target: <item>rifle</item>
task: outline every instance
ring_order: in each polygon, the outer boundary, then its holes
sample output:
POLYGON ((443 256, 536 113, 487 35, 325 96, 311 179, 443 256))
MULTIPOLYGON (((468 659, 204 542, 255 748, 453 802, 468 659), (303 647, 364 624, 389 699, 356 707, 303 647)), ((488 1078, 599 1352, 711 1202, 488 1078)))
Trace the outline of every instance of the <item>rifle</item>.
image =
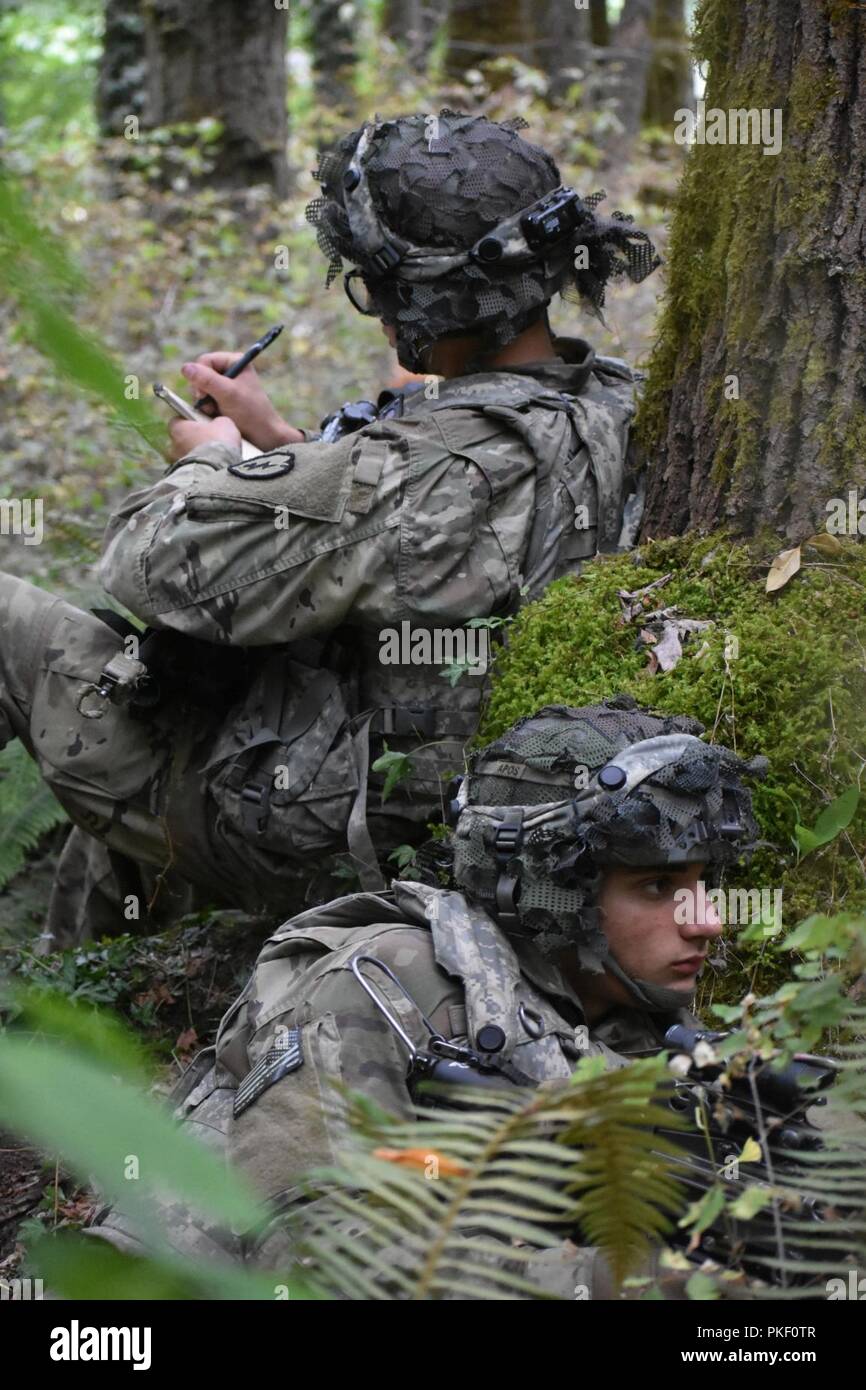
POLYGON ((827 1205, 818 1194, 801 1190, 805 1167, 798 1158, 825 1148, 822 1135, 807 1114, 813 1107, 826 1105, 826 1093, 837 1078, 838 1064, 825 1057, 798 1052, 786 1067, 753 1057, 741 1072, 730 1070, 712 1052, 702 1060, 701 1053, 730 1035, 674 1025, 665 1034, 666 1049, 691 1061, 672 1085, 668 1102, 672 1111, 690 1122, 686 1127, 657 1128, 656 1132, 686 1151, 682 1159, 672 1159, 674 1172, 692 1199, 703 1197, 714 1184, 724 1189, 725 1196, 742 1196, 745 1178, 750 1186, 773 1190, 769 1203, 746 1218, 732 1215, 727 1202, 701 1234, 698 1249, 690 1232, 677 1230, 671 1238, 674 1244, 686 1245, 693 1258, 707 1257, 781 1285, 809 1283, 808 1270, 787 1274, 773 1265, 783 1254, 791 1264, 833 1255, 808 1241, 804 1246, 796 1240, 804 1222, 815 1222, 817 1237, 827 1217, 827 1205), (797 1222, 798 1232, 785 1229, 789 1212, 797 1222), (785 1179, 798 1179, 797 1189, 784 1190, 785 1179), (757 1155, 744 1150, 749 1139, 757 1144, 757 1155))

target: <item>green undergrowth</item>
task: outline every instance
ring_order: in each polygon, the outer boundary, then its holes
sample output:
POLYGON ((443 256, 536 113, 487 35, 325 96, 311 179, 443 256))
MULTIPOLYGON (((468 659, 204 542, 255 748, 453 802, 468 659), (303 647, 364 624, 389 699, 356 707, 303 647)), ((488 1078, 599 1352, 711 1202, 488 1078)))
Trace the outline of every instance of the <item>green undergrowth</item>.
MULTIPOLYGON (((847 541, 832 560, 804 546, 802 570, 777 594, 765 593, 766 570, 779 545, 773 537, 740 545, 718 535, 654 541, 629 554, 596 558, 580 576, 560 579, 517 617, 496 663, 491 695, 478 738, 484 743, 545 704, 583 705, 623 691, 657 712, 689 714, 701 720, 714 741, 728 745, 745 758, 764 753, 771 762, 766 780, 753 785, 755 810, 766 839, 749 865, 729 874, 730 885, 783 888, 783 922, 786 930, 812 913, 866 908, 866 797, 862 798, 852 823, 827 845, 800 857, 794 826, 812 827, 826 805, 860 780, 866 757, 863 714, 866 707, 866 547, 847 541), (673 578, 652 595, 651 609, 675 606, 683 617, 712 620, 714 625, 690 640, 678 665, 668 673, 649 674, 647 647, 637 639, 641 621, 623 625, 617 590, 635 591, 670 572, 673 578)), ((729 973, 712 983, 717 1001, 738 998, 744 986, 773 987, 781 968, 764 948, 738 939, 728 946, 729 973)))

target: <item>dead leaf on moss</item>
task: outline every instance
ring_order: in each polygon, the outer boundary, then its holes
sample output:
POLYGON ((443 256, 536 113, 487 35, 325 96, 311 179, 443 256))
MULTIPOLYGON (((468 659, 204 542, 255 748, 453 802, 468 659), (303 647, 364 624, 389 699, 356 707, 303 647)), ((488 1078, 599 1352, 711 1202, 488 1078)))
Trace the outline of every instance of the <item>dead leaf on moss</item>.
POLYGON ((650 604, 650 595, 654 595, 654 591, 666 584, 674 577, 672 571, 647 585, 635 591, 617 590, 622 609, 621 623, 627 624, 633 621, 635 617, 645 614, 650 604))
POLYGON ((829 556, 834 556, 842 552, 842 545, 837 536, 825 531, 810 537, 803 543, 819 551, 819 553, 829 556))
POLYGON ((647 619, 647 626, 641 629, 639 639, 650 646, 648 668, 650 675, 659 671, 666 672, 675 668, 683 656, 683 645, 693 634, 702 632, 714 626, 713 621, 682 618, 676 608, 672 607, 649 615, 647 619))
POLYGON ((781 589, 800 570, 801 558, 801 549, 799 545, 790 549, 780 552, 773 561, 767 576, 766 585, 766 592, 770 593, 781 589))

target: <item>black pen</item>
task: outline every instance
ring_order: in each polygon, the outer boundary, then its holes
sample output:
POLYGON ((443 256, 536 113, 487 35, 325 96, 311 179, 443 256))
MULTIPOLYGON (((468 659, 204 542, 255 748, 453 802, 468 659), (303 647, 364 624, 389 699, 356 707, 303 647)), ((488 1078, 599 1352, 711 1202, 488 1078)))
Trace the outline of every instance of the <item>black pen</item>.
MULTIPOLYGON (((244 369, 247 365, 276 339, 282 331, 284 325, 280 324, 272 328, 259 340, 255 343, 222 374, 229 379, 235 379, 244 369)), ((210 405, 219 407, 210 395, 205 395, 197 400, 194 404, 194 409, 201 410, 210 405)))

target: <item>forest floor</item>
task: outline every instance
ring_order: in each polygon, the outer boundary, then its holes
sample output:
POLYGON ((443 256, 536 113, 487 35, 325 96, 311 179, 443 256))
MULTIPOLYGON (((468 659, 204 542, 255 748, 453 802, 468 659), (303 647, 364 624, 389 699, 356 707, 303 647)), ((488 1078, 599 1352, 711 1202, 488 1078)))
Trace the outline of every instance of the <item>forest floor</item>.
MULTIPOLYGON (((283 335, 258 365, 279 411, 298 426, 315 426, 328 410, 400 380, 399 367, 377 324, 353 312, 337 283, 324 292, 325 265, 303 211, 318 189, 308 172, 315 164, 313 136, 301 125, 291 140, 295 185, 290 198, 278 203, 260 190, 225 195, 206 188, 156 187, 153 165, 137 170, 120 167, 130 153, 121 141, 100 150, 80 141, 46 152, 16 152, 32 213, 81 270, 80 283, 65 305, 80 327, 108 348, 123 376, 136 381, 144 399, 157 379, 185 393, 179 365, 205 351, 244 348, 273 323, 285 323, 283 335), (274 268, 280 248, 288 248, 288 268, 274 268)), ((0 567, 84 607, 106 605, 95 569, 105 524, 119 500, 158 477, 164 464, 157 453, 111 417, 106 409, 60 377, 48 358, 23 336, 15 305, 0 305, 0 496, 42 498, 45 540, 29 546, 21 536, 0 536, 0 567)), ((227 923, 186 923, 167 939, 104 944, 100 959, 83 954, 51 968, 66 993, 114 1006, 164 1052, 168 1072, 176 1072, 212 1035, 220 1015, 243 981, 262 935, 261 924, 247 922, 239 935, 229 913, 227 923)), ((514 114, 515 104, 533 119, 526 136, 552 149, 565 180, 585 193, 604 187, 609 195, 601 210, 632 212, 664 256, 668 218, 683 157, 675 145, 641 142, 627 164, 594 171, 592 146, 574 120, 501 92, 490 114, 514 114)), ((51 1164, 21 1142, 0 1136, 0 1279, 13 1275, 21 1256, 17 1227, 34 1210, 48 1223, 80 1222, 88 1199, 51 1164)), ((625 357, 634 366, 647 362, 664 278, 663 268, 640 286, 626 282, 610 287, 605 327, 560 302, 551 313, 556 332, 588 338, 599 352, 625 357)), ((40 974, 28 949, 39 930, 66 827, 60 824, 28 854, 24 869, 0 890, 0 978, 17 967, 31 981, 40 974)))

